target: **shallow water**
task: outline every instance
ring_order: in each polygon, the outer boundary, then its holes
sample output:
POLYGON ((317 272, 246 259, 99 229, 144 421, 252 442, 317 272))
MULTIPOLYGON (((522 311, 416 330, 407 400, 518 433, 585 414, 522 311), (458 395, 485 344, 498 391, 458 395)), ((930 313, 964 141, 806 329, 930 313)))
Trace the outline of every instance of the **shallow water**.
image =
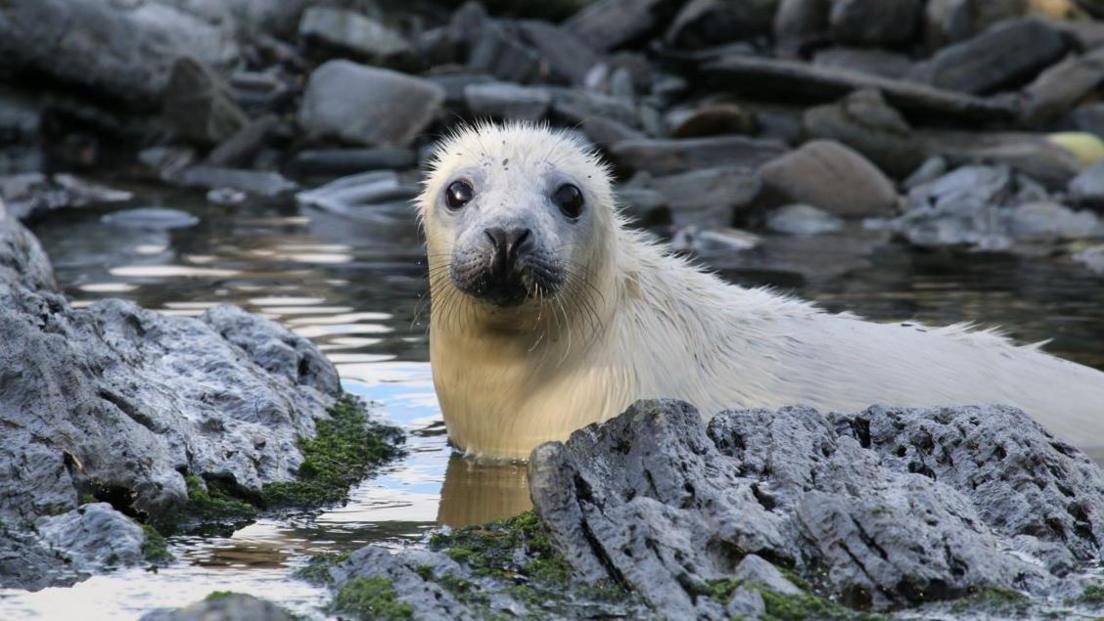
MULTIPOLYGON (((142 199, 129 206, 159 206, 185 210, 201 219, 195 227, 170 230, 135 229, 101 221, 102 215, 122 208, 70 212, 33 226, 53 260, 63 290, 79 305, 108 297, 123 297, 150 308, 178 314, 198 314, 211 305, 229 301, 271 317, 319 344, 339 368, 346 390, 379 403, 378 413, 408 430, 409 455, 355 489, 348 505, 318 514, 263 520, 224 538, 172 538, 176 562, 156 573, 131 568, 92 578, 76 586, 31 593, 0 590, 0 619, 131 619, 154 607, 186 605, 214 590, 230 589, 266 597, 308 616, 320 617, 326 593, 291 577, 313 552, 351 550, 370 542, 396 545, 419 540, 437 524, 464 525, 513 515, 529 508, 524 466, 473 464, 451 453, 434 396, 427 356, 424 260, 411 212, 400 208, 360 222, 281 202, 224 207, 207 204, 202 195, 135 187, 142 199)), ((936 324, 966 321, 1000 325, 1022 342, 1053 338, 1049 351, 1104 369, 1104 286, 1076 266, 1045 259, 915 252, 888 243, 872 233, 855 230, 842 235, 809 239, 771 239, 763 250, 741 257, 706 257, 726 278, 743 284, 769 285, 817 300, 830 310, 848 310, 879 320, 918 320, 936 324)))

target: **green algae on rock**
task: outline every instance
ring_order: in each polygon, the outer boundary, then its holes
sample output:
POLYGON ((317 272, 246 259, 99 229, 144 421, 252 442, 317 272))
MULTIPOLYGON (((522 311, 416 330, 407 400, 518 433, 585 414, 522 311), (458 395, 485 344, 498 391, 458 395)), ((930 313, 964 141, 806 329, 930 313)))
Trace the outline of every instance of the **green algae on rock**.
POLYGON ((331 607, 334 612, 350 615, 359 620, 402 621, 412 619, 415 611, 412 606, 400 601, 391 582, 384 577, 376 577, 356 577, 346 582, 338 592, 331 607))
POLYGON ((146 524, 141 526, 145 539, 142 545, 142 553, 145 560, 153 565, 159 565, 164 564, 174 559, 173 554, 169 551, 167 542, 163 535, 155 528, 150 525, 146 524))

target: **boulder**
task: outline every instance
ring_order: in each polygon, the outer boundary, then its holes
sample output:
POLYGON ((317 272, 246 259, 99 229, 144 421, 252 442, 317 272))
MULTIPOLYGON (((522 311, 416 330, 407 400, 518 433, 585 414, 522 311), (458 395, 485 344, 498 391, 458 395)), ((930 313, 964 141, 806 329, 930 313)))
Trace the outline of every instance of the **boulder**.
POLYGON ((279 127, 279 120, 273 115, 265 115, 249 122, 235 133, 224 140, 208 154, 205 164, 216 167, 241 167, 250 165, 255 157, 269 142, 279 127))
POLYGON ((493 82, 494 83, 473 84, 466 87, 464 91, 465 100, 470 111, 478 118, 489 118, 499 120, 537 122, 544 118, 550 107, 552 100, 551 94, 545 89, 537 87, 527 87, 511 83, 493 82))
POLYGON ((163 113, 167 125, 182 139, 205 146, 215 145, 230 138, 246 125, 247 119, 245 114, 235 101, 226 83, 208 67, 191 57, 183 57, 174 62, 164 96, 163 113))
POLYGON ((432 122, 440 111, 444 100, 444 89, 431 82, 385 69, 370 67, 343 60, 332 60, 318 67, 310 76, 299 111, 299 122, 309 134, 319 137, 333 136, 354 144, 375 145, 402 145, 410 142, 432 122))
POLYGON ((273 603, 248 594, 232 593, 213 593, 204 600, 180 609, 157 609, 142 616, 140 621, 293 621, 301 617, 290 613, 273 603))
POLYGON ((1035 201, 1013 206, 1006 215, 1010 235, 1017 240, 1026 241, 1061 241, 1104 237, 1104 225, 1095 213, 1088 211, 1075 211, 1053 201, 1035 201))
POLYGON ((942 49, 923 66, 917 68, 915 76, 939 88, 981 95, 1017 86, 1032 79, 1043 69, 1062 58, 1068 49, 1066 40, 1059 30, 1036 18, 1026 18, 1001 23, 972 38, 942 49))
POLYGON ((691 0, 681 8, 665 35, 666 43, 675 48, 689 50, 703 49, 739 40, 763 37, 769 34, 779 0, 750 0, 735 2, 724 0, 691 0))
POLYGON ((100 0, 10 0, 0 14, 0 57, 4 58, 5 70, 47 77, 57 82, 71 84, 102 96, 124 102, 135 108, 152 109, 160 102, 173 65, 180 57, 191 56, 207 66, 223 67, 236 60, 240 52, 233 33, 175 7, 153 2, 104 2, 100 0), (75 36, 70 28, 79 24, 79 36, 75 36))
POLYGON ((803 203, 820 208, 836 216, 847 218, 860 218, 892 214, 897 208, 897 194, 891 181, 863 156, 850 148, 835 142, 817 140, 804 145, 799 149, 768 162, 759 169, 765 188, 788 202, 803 203))
POLYGON ((897 111, 888 105, 878 91, 862 90, 851 94, 836 104, 810 108, 804 113, 803 125, 807 136, 817 139, 834 140, 850 147, 867 157, 884 171, 897 178, 902 178, 916 169, 925 160, 925 151, 921 142, 913 133, 911 126, 897 111))
POLYGON ((882 46, 906 45, 912 41, 917 33, 924 0, 881 0, 874 2, 863 0, 832 0, 829 17, 830 31, 833 39, 839 43, 855 45, 882 46))
POLYGON ((783 56, 794 57, 806 46, 819 40, 827 38, 829 17, 830 0, 781 0, 773 20, 773 35, 780 52, 783 56))
POLYGON ((327 6, 310 6, 303 12, 299 26, 299 35, 311 45, 328 50, 342 52, 375 64, 399 61, 412 53, 412 47, 402 36, 376 20, 355 12, 327 6))
POLYGON ((467 66, 475 71, 491 74, 503 81, 514 82, 532 82, 545 77, 549 69, 543 63, 539 52, 523 40, 521 32, 513 23, 489 20, 481 21, 479 28, 468 34, 470 52, 467 58, 467 66))
POLYGON ((740 166, 755 168, 787 152, 787 148, 783 143, 773 140, 764 140, 739 136, 728 135, 712 137, 687 139, 660 139, 626 140, 610 146, 610 156, 617 164, 635 171, 645 171, 654 175, 667 175, 705 168, 725 166, 740 166))
POLYGON ((564 27, 573 32, 596 51, 605 52, 642 40, 657 31, 673 17, 678 10, 681 3, 675 0, 599 0, 589 4, 564 22, 564 27))

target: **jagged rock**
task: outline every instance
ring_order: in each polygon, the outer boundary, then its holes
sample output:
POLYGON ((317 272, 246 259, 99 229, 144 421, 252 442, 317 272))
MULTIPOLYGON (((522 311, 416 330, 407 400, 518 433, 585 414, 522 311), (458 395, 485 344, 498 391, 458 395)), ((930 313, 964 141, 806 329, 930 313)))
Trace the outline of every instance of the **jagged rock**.
POLYGON ((880 49, 857 48, 847 47, 831 47, 817 52, 814 56, 813 61, 814 65, 860 72, 887 78, 898 78, 909 74, 912 67, 912 61, 905 55, 880 49))
POLYGON ((408 143, 430 123, 440 110, 444 99, 444 90, 431 82, 385 69, 370 67, 343 60, 333 60, 322 65, 311 74, 299 112, 299 121, 307 132, 315 136, 334 136, 351 143, 371 145, 402 145, 408 143))
POLYGON ((742 166, 754 168, 787 152, 786 146, 778 141, 757 139, 732 135, 712 137, 676 140, 664 139, 628 140, 610 146, 610 156, 620 165, 636 171, 645 171, 655 175, 675 174, 697 169, 724 166, 742 166))
POLYGON ((230 593, 211 596, 202 601, 180 609, 173 610, 157 609, 142 616, 140 621, 293 621, 297 618, 275 604, 248 594, 230 593))
POLYGON ((844 44, 884 46, 903 45, 912 41, 916 33, 923 4, 923 0, 880 0, 876 3, 863 0, 832 0, 829 17, 831 36, 837 41, 844 44))
POLYGON ((951 43, 956 43, 970 38, 1000 21, 1022 16, 1028 8, 1028 0, 928 0, 925 10, 925 33, 929 49, 937 49, 951 43))
POLYGON ((705 427, 698 412, 684 402, 640 401, 619 417, 574 433, 569 442, 542 445, 530 457, 530 480, 534 504, 558 550, 589 581, 616 576, 642 595, 659 615, 721 618, 727 614, 714 599, 695 596, 706 582, 731 577, 749 553, 822 577, 842 602, 879 609, 932 600, 951 599, 985 588, 1013 588, 1042 592, 1076 559, 1097 559, 1104 518, 1096 509, 1104 499, 1104 476, 1086 456, 1047 433, 1021 411, 998 406, 922 409, 873 407, 857 414, 824 414, 802 407, 720 413, 705 427))
POLYGON ((804 115, 803 124, 807 135, 812 138, 834 140, 855 149, 892 176, 899 178, 906 176, 925 160, 925 152, 921 143, 914 135, 911 127, 897 111, 888 105, 878 91, 864 90, 853 93, 836 104, 809 108, 804 115))
POLYGON ((327 6, 311 6, 304 11, 299 26, 299 35, 313 45, 348 53, 374 63, 393 62, 411 54, 413 49, 402 36, 376 20, 355 12, 327 6))
POLYGON ((1099 49, 1080 56, 1072 56, 1044 71, 1030 84, 1022 90, 1023 106, 1022 117, 1027 124, 1044 125, 1064 115, 1098 87, 1104 80, 1104 49, 1099 49))
POLYGON ((1031 79, 1040 71, 1063 56, 1067 50, 1067 42, 1059 31, 1038 19, 1026 18, 997 24, 980 35, 942 49, 927 63, 916 70, 916 76, 938 87, 973 94, 987 94, 1022 83, 1031 79))
POLYGON ((673 47, 690 50, 702 49, 738 40, 761 37, 769 33, 779 0, 748 0, 740 2, 731 2, 723 0, 692 0, 683 6, 665 35, 666 42, 673 47))
POLYGON ((774 232, 789 235, 815 235, 842 230, 845 221, 823 210, 808 205, 796 204, 785 206, 773 211, 767 216, 766 223, 767 228, 774 232))
POLYGON ((947 173, 950 167, 948 160, 944 157, 940 156, 935 156, 927 159, 902 182, 902 187, 906 190, 910 190, 921 185, 931 182, 947 173))
POLYGON ((56 81, 73 84, 138 107, 151 108, 159 101, 170 76, 170 68, 179 57, 192 56, 204 64, 221 67, 237 59, 239 50, 232 33, 174 7, 152 2, 115 3, 98 0, 10 0, 0 15, 0 57, 4 58, 5 70, 48 76, 56 81), (80 36, 72 35, 72 25, 79 25, 80 36))
POLYGON ((787 56, 795 56, 805 46, 827 36, 830 0, 781 0, 773 21, 773 34, 780 51, 787 56))
POLYGON ((536 122, 544 118, 552 102, 552 96, 547 90, 537 87, 526 87, 512 83, 494 82, 482 84, 471 84, 464 89, 464 96, 469 110, 479 118, 490 118, 500 120, 507 120, 536 122))
POLYGON ((766 163, 760 170, 760 175, 766 188, 787 202, 803 203, 823 209, 834 215, 847 218, 857 218, 891 214, 897 207, 897 195, 891 181, 872 164, 855 151, 835 142, 817 140, 806 144, 797 150, 766 163))
POLYGON ((164 97, 163 111, 166 123, 177 135, 185 140, 202 145, 213 145, 225 141, 239 131, 248 122, 245 114, 234 100, 225 82, 208 67, 191 57, 183 57, 174 62, 164 97))
POLYGON ((580 38, 594 49, 600 51, 609 51, 642 39, 658 30, 674 16, 681 3, 671 0, 600 0, 587 5, 564 23, 564 27, 577 34, 580 38))
POLYGON ((36 238, 11 215, 7 213, 2 199, 0 199, 0 282, 13 283, 31 290, 57 291, 57 286, 50 261, 36 238))

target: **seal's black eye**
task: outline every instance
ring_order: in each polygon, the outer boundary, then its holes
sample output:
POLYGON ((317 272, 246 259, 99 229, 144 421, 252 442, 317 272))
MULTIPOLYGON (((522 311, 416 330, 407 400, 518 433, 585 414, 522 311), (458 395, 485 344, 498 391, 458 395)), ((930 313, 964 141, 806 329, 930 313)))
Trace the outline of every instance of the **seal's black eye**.
POLYGON ((552 195, 552 201, 561 211, 564 215, 570 218, 578 218, 583 209, 584 203, 584 198, 579 188, 571 184, 565 184, 558 187, 552 195))
POLYGON ((445 193, 446 203, 450 210, 457 210, 465 206, 474 197, 474 191, 471 185, 467 181, 459 180, 450 184, 447 188, 445 193))

